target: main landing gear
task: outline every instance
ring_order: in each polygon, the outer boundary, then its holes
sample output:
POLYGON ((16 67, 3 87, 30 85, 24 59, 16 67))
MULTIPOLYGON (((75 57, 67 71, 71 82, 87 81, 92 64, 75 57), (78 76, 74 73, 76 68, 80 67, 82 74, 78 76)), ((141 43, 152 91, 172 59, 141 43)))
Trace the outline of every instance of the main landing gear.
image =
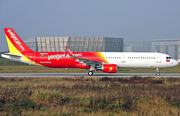
POLYGON ((159 70, 160 69, 156 68, 156 75, 159 76, 160 76, 159 70))
POLYGON ((88 74, 90 76, 94 75, 93 74, 93 71, 89 71, 88 74))
POLYGON ((95 69, 95 67, 91 65, 90 70, 88 73, 89 76, 92 76, 93 75, 93 71, 91 71, 95 69))

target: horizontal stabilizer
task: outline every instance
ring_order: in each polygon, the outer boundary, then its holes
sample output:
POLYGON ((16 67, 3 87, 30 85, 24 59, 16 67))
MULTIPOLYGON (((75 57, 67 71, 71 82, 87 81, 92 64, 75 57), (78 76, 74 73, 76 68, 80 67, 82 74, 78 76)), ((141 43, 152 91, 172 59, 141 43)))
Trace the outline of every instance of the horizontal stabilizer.
POLYGON ((1 54, 2 57, 5 58, 15 61, 20 61, 22 57, 23 56, 15 55, 14 55, 10 53, 4 53, 6 54, 1 54))

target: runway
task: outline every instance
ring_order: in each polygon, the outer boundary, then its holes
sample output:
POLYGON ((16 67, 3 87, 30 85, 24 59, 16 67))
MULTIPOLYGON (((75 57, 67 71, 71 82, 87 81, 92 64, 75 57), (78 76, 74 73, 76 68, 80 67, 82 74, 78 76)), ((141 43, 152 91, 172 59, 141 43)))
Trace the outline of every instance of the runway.
POLYGON ((160 76, 156 76, 155 73, 116 73, 112 74, 106 73, 94 73, 94 75, 92 76, 88 76, 88 74, 86 73, 0 73, 0 77, 131 77, 137 75, 137 76, 146 77, 180 77, 180 73, 161 73, 161 75, 160 76))

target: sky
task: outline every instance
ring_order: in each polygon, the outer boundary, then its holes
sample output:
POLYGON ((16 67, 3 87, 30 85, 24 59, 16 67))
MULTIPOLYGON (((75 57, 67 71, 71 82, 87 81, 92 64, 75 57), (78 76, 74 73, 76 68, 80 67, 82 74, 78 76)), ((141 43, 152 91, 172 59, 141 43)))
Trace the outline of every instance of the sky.
POLYGON ((180 38, 180 0, 0 0, 0 51, 8 51, 8 48, 4 32, 4 28, 7 27, 13 28, 15 32, 19 35, 22 40, 25 40, 32 37, 48 37, 67 36, 90 37, 117 37, 124 38, 124 42, 147 41, 151 41, 154 39, 161 39, 180 38))

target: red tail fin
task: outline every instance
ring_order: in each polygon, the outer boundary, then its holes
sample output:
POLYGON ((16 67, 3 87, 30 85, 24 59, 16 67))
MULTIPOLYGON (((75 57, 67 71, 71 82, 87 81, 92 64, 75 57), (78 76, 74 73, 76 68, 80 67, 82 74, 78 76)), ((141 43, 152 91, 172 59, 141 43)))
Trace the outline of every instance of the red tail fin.
POLYGON ((31 52, 32 50, 27 47, 27 46, 20 38, 14 31, 12 28, 4 28, 5 33, 9 48, 9 49, 12 54, 14 53, 21 52, 19 53, 31 52))

